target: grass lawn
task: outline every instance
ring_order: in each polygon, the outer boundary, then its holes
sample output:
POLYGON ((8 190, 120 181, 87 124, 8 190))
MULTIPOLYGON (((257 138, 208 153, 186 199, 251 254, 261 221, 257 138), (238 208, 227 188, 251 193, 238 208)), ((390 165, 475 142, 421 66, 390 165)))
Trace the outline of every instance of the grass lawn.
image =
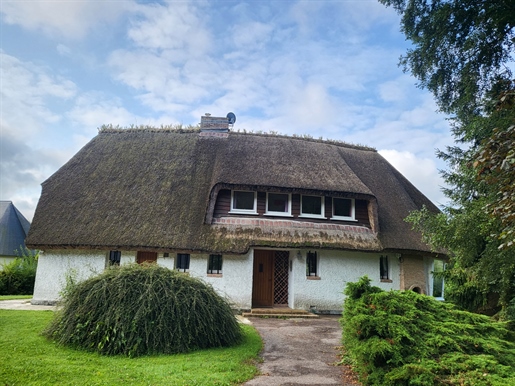
POLYGON ((32 299, 33 295, 0 295, 0 301, 5 300, 23 299, 32 299))
POLYGON ((236 347, 199 351, 187 354, 132 358, 102 356, 94 353, 84 352, 58 346, 39 334, 48 324, 53 316, 53 311, 28 311, 0 310, 0 385, 113 385, 125 384, 138 385, 236 385, 252 378, 258 373, 255 365, 262 343, 258 334, 253 327, 244 325, 244 342, 236 347))

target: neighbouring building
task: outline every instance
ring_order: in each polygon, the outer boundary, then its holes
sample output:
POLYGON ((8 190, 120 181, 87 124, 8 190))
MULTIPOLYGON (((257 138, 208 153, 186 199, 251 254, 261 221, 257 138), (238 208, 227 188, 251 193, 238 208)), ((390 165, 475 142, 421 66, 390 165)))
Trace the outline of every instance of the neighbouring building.
POLYGON ((2 266, 11 262, 22 253, 25 247, 25 239, 29 231, 30 223, 14 205, 11 201, 0 201, 0 270, 2 270, 2 266))

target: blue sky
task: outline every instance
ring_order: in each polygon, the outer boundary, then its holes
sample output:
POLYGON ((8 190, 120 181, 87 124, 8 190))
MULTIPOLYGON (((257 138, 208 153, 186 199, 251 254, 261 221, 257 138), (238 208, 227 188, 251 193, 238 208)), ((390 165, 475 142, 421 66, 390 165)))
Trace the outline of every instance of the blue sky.
POLYGON ((328 1, 165 1, 0 0, 1 137, 0 148, 0 200, 11 200, 30 221, 41 192, 40 184, 96 135, 101 125, 144 125, 197 124, 205 112, 224 117, 230 110, 238 116, 234 129, 308 135, 374 147, 437 205, 445 202, 438 170, 446 166, 435 157, 435 149, 443 149, 452 143, 448 122, 443 114, 439 114, 432 95, 416 86, 416 80, 397 66, 399 58, 409 46, 400 31, 398 14, 374 0, 328 1))

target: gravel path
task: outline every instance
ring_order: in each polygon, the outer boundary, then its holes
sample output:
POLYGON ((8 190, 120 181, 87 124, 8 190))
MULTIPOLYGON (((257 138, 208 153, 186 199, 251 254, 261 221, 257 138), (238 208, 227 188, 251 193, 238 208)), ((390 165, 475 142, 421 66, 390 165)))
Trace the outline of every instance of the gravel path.
POLYGON ((264 348, 262 354, 263 363, 259 367, 261 374, 243 385, 265 385, 269 386, 278 385, 337 385, 352 386, 359 385, 349 368, 345 366, 334 366, 339 360, 339 348, 341 340, 341 329, 337 317, 326 316, 315 319, 273 319, 251 318, 250 322, 258 330, 264 341, 264 348))

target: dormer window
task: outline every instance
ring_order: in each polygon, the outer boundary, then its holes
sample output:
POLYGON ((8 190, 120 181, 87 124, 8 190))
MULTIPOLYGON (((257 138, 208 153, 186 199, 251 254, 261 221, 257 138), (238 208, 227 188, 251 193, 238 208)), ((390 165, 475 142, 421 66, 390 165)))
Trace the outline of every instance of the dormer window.
POLYGON ((249 191, 240 191, 233 190, 231 193, 231 209, 229 213, 234 214, 257 214, 257 193, 249 191))
POLYGON ((301 198, 301 210, 300 217, 321 218, 325 218, 324 213, 324 197, 320 196, 302 195, 301 198))
POLYGON ((348 198, 333 198, 333 206, 332 204, 333 211, 331 219, 334 220, 355 221, 355 200, 348 198))
POLYGON ((272 193, 267 193, 266 206, 266 215, 281 216, 291 216, 291 194, 277 193, 272 193))

